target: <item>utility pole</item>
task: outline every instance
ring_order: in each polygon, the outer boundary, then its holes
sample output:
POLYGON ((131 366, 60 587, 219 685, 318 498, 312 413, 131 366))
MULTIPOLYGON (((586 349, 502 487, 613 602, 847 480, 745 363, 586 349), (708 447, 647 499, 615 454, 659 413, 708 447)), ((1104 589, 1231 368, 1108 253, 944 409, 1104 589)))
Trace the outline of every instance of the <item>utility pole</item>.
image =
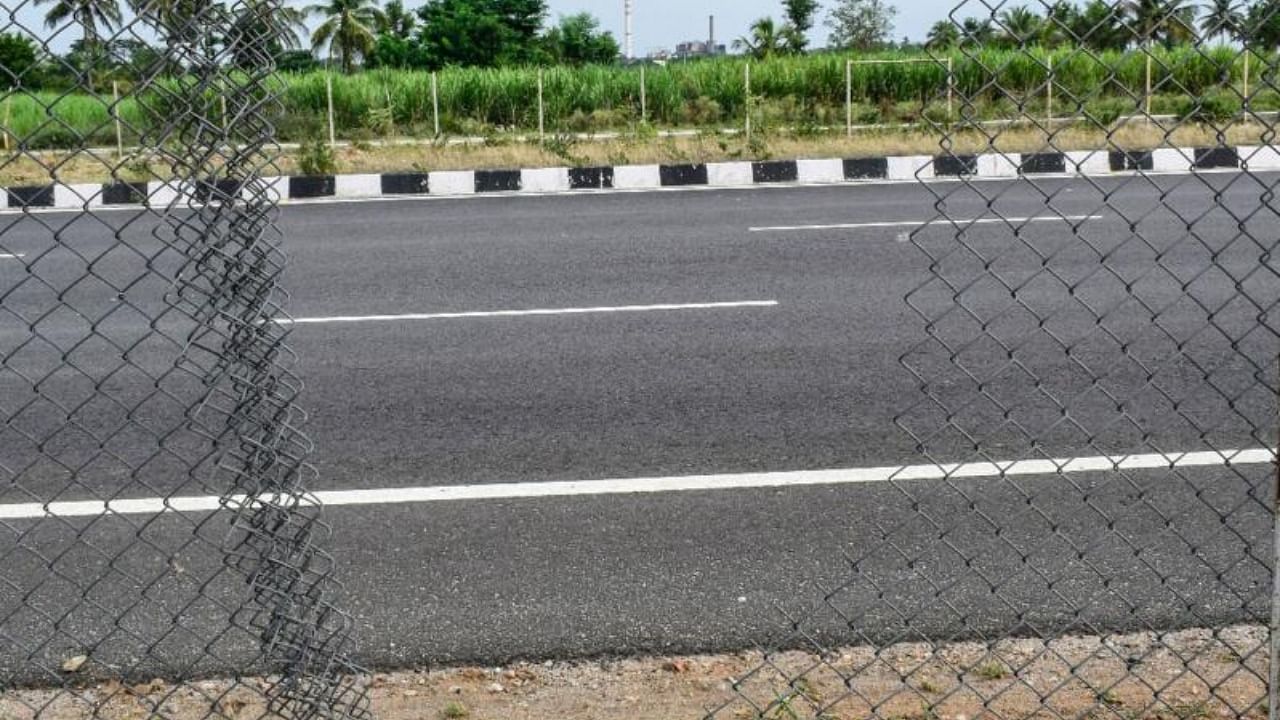
POLYGON ((635 59, 634 46, 634 0, 624 0, 624 46, 625 58, 629 61, 635 59))

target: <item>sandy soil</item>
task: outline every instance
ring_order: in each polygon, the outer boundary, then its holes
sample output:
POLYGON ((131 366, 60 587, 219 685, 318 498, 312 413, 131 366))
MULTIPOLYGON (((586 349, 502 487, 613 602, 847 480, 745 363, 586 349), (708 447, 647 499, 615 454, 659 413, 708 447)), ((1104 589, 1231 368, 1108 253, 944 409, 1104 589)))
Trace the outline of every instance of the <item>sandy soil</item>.
MULTIPOLYGON (((376 716, 384 720, 435 720, 439 718, 473 718, 477 720, 666 720, 677 718, 800 720, 956 720, 1050 718, 1138 720, 1199 720, 1266 717, 1267 631, 1262 627, 1244 626, 1216 630, 1190 630, 1159 636, 1152 633, 1104 637, 1069 637, 1052 640, 1003 640, 995 643, 905 644, 879 649, 855 646, 820 655, 795 651, 766 656, 754 652, 724 655, 516 665, 502 668, 458 668, 378 673, 366 678, 376 716)), ((262 692, 269 680, 206 681, 176 686, 161 680, 127 688, 117 683, 77 686, 69 673, 68 690, 25 690, 0 693, 0 718, 7 720, 143 720, 155 717, 176 720, 249 720, 263 717, 262 692)))

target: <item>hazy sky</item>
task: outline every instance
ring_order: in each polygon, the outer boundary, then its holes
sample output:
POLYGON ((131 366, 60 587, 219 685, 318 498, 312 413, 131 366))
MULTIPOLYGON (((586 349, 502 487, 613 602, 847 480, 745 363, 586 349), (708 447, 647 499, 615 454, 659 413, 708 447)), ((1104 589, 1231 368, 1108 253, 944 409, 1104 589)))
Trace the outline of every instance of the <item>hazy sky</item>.
MULTIPOLYGON (((764 15, 781 16, 782 0, 634 0, 636 8, 635 28, 637 54, 644 55, 648 50, 660 47, 670 48, 681 40, 706 39, 708 15, 716 15, 717 40, 726 44, 743 35, 751 22, 764 15)), ((917 40, 921 39, 931 25, 960 5, 989 14, 980 0, 889 0, 899 9, 893 37, 897 40, 905 35, 917 40)), ((549 0, 552 17, 586 10, 600 18, 604 27, 614 32, 621 43, 623 32, 623 0, 549 0)), ((813 34, 817 45, 825 45, 829 31, 820 22, 813 34)), ((835 0, 821 0, 824 7, 833 4, 835 0)))

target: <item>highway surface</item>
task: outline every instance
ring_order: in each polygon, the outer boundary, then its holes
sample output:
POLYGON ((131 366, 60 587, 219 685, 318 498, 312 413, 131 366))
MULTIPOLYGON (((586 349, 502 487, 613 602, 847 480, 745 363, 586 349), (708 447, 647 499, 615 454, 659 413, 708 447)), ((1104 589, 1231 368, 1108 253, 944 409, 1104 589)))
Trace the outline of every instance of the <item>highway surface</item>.
MULTIPOLYGON (((1263 382, 1274 372, 1276 312, 1275 210, 1264 210, 1270 177, 1214 177, 1009 183, 819 187, 293 205, 283 210, 293 331, 320 492, 451 488, 453 500, 339 505, 326 510, 345 604, 359 622, 358 658, 374 665, 707 650, 814 641, 827 643, 1186 626, 1251 620, 1266 616, 1269 468, 1264 461, 1190 468, 884 482, 873 473, 815 485, 813 472, 919 464, 1268 448, 1276 416, 1263 382), (616 479, 614 492, 527 497, 521 486, 616 479), (962 244, 938 212, 969 222, 962 244), (927 343, 926 318, 945 345, 927 343), (649 482, 670 491, 637 494, 649 482)), ((40 606, 1 619, 0 676, 91 643, 138 645, 113 661, 179 667, 216 625, 214 604, 186 607, 186 638, 153 638, 130 620, 183 607, 180 598, 240 593, 208 554, 190 548, 183 572, 215 581, 146 583, 118 567, 88 591, 100 604, 56 617, 110 559, 87 552, 40 554, 76 538, 114 547, 139 534, 161 553, 191 528, 181 517, 0 520, 0 553, 13 586, 0 585, 0 618, 22 604, 40 606), (37 584, 49 563, 60 568, 56 582, 37 584), (116 624, 110 608, 135 608, 116 624)), ((76 282, 85 272, 126 277, 156 251, 148 220, 110 212, 66 226, 67 215, 7 216, 0 255, 0 355, 9 354, 0 398, 85 383, 133 384, 106 346, 67 350, 94 325, 92 308, 123 301, 119 332, 142 339, 164 289, 151 277, 120 293, 103 282, 76 282), (37 379, 67 357, 76 369, 62 385, 37 379), (116 233, 139 249, 96 260, 116 233), (67 250, 41 258, 54 229, 67 250), (48 343, 29 340, 34 318, 48 343), (32 286, 27 267, 49 284, 32 286)), ((89 464, 74 487, 56 467, 32 466, 0 487, 0 504, 92 498, 130 484, 129 498, 192 493, 179 474, 154 473, 145 489, 121 464, 89 464)), ((34 434, 60 425, 59 410, 32 406, 12 422, 34 434)), ((0 462, 16 468, 37 445, 9 429, 0 462)), ((137 364, 162 366, 172 349, 156 344, 129 355, 137 364)), ((111 411, 84 407, 86 425, 111 411)), ((245 641, 227 637, 224 658, 245 641)), ((44 447, 72 452, 64 437, 44 447)))

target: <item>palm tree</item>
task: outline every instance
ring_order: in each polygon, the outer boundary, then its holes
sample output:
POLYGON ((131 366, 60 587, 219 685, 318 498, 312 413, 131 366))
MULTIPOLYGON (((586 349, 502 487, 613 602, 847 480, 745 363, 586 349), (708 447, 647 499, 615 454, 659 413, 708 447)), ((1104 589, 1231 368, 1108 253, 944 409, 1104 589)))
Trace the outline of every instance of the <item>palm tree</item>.
POLYGON ((402 0, 391 0, 387 4, 384 11, 384 21, 378 29, 379 33, 391 35, 401 39, 409 39, 416 25, 416 19, 414 14, 405 9, 402 0))
POLYGON ((1218 37, 1221 41, 1241 37, 1244 24, 1244 14, 1241 3, 1237 0, 1212 0, 1201 8, 1206 12, 1199 24, 1204 37, 1218 37))
POLYGON ((970 17, 964 20, 961 27, 963 44, 982 46, 990 44, 994 39, 996 34, 991 19, 979 19, 970 17))
POLYGON ((1024 6, 1013 8, 1002 13, 999 18, 1005 42, 1017 46, 1022 46, 1035 40, 1041 29, 1042 20, 1038 15, 1024 6))
POLYGON ((319 15, 325 18, 324 22, 313 31, 311 39, 314 50, 318 50, 327 45, 330 55, 338 57, 343 71, 348 74, 353 70, 356 59, 365 56, 375 44, 375 30, 386 23, 385 15, 377 6, 375 0, 327 0, 323 3, 307 7, 305 12, 309 15, 319 15))
POLYGON ((82 28, 82 45, 86 59, 85 75, 89 91, 93 90, 92 70, 102 52, 101 36, 104 31, 109 32, 119 25, 122 19, 120 7, 117 0, 34 0, 37 5, 54 2, 53 7, 45 14, 45 26, 52 30, 69 19, 82 28))
POLYGON ((758 20, 751 26, 749 36, 741 37, 733 42, 734 49, 745 50, 758 59, 764 59, 780 53, 784 48, 784 38, 772 18, 766 17, 758 20))
POLYGON ((1127 0, 1125 7, 1131 19, 1130 27, 1142 46, 1147 46, 1154 41, 1160 41, 1168 45, 1192 41, 1197 36, 1194 27, 1195 8, 1187 5, 1187 0, 1127 0))
POLYGON ((926 48, 933 50, 940 50, 953 48, 960 43, 960 32, 953 22, 944 20, 936 22, 930 29, 926 39, 926 48))
POLYGON ((1074 29, 1080 12, 1070 0, 1056 0, 1047 10, 1044 18, 1040 25, 1039 40, 1041 44, 1047 47, 1054 47, 1075 43, 1079 40, 1074 37, 1074 29))
POLYGON ((300 49, 302 44, 299 38, 306 33, 304 12, 296 8, 280 5, 269 0, 243 0, 237 7, 231 33, 228 40, 233 59, 239 68, 258 68, 267 60, 274 60, 287 51, 300 49))

